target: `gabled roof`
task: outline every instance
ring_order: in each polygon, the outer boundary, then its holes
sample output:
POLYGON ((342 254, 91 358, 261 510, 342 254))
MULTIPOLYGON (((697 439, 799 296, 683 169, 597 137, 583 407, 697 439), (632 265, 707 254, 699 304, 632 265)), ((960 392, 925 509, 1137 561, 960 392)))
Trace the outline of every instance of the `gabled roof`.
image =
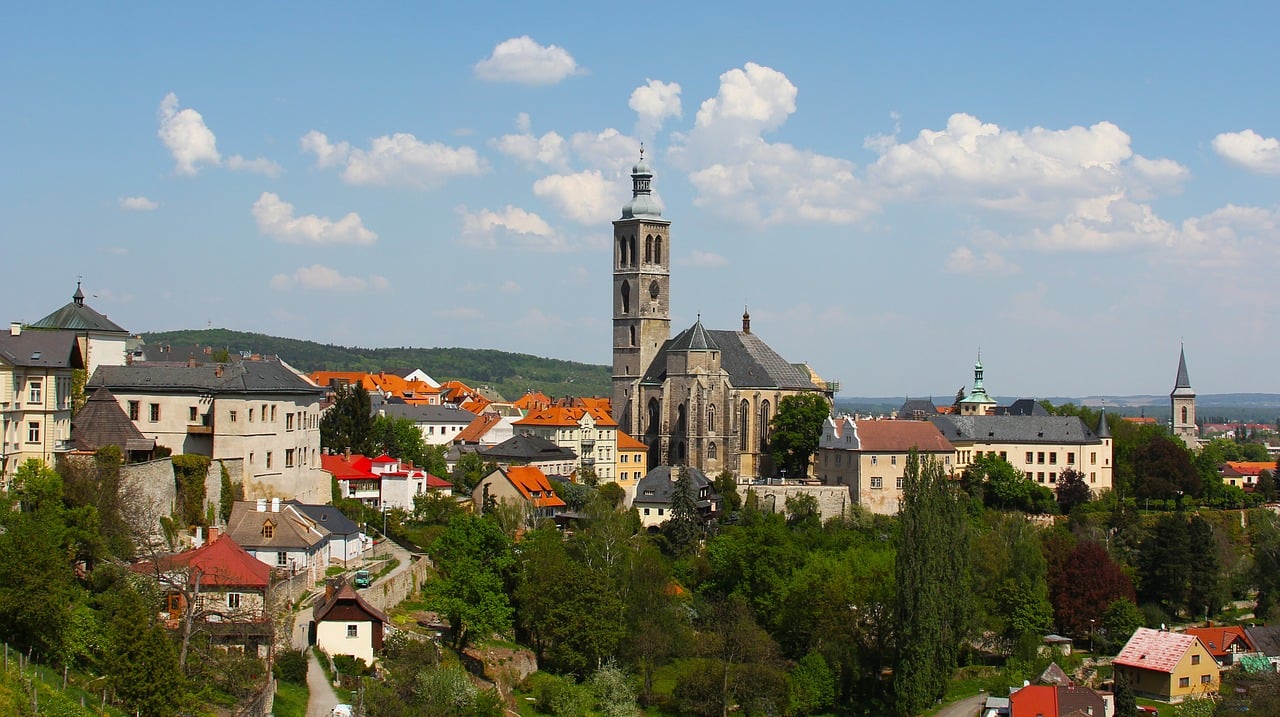
POLYGON ((257 550, 309 550, 327 540, 328 532, 287 502, 281 503, 279 511, 273 512, 269 509, 262 511, 256 510, 256 501, 236 501, 233 506, 227 528, 227 534, 233 537, 240 545, 257 550), (265 527, 268 521, 272 527, 270 538, 266 534, 265 527))
POLYGON ((1036 683, 1042 685, 1069 686, 1072 680, 1056 662, 1051 662, 1049 666, 1036 678, 1036 683))
POLYGON ((99 366, 89 381, 89 387, 107 386, 117 393, 144 392, 190 394, 298 394, 320 396, 325 391, 273 357, 259 360, 234 360, 226 364, 180 365, 137 364, 124 366, 99 366))
MULTIPOLYGON (((721 368, 727 373, 734 388, 774 388, 796 390, 817 390, 808 373, 788 362, 759 338, 756 334, 735 331, 707 330, 707 339, 719 347, 721 368)), ((659 384, 666 379, 667 353, 671 349, 674 339, 668 339, 646 371, 642 384, 659 384)))
POLYGON ((1252 626, 1245 628, 1245 632, 1251 642, 1259 652, 1270 657, 1280 657, 1280 625, 1268 625, 1266 626, 1252 626))
POLYGON ((565 507, 566 503, 561 498, 555 494, 547 476, 534 466, 514 466, 504 470, 500 470, 522 495, 528 501, 535 507, 539 508, 548 507, 565 507))
POLYGON ((899 409, 897 416, 899 419, 910 420, 924 420, 933 416, 938 415, 938 410, 932 399, 911 399, 907 398, 899 409))
POLYGON ((561 427, 577 428, 588 413, 597 427, 616 427, 617 423, 607 411, 597 406, 589 407, 572 407, 553 406, 532 411, 522 419, 515 421, 513 425, 522 426, 561 427))
POLYGON ((552 405, 552 399, 541 392, 530 391, 513 402, 513 405, 525 411, 530 411, 546 407, 552 405))
POLYGON ((476 417, 461 431, 454 437, 453 442, 477 444, 481 443, 487 434, 502 421, 502 416, 494 413, 486 413, 476 417))
POLYGON ((321 454, 321 468, 339 480, 366 480, 377 479, 378 475, 372 472, 372 460, 360 454, 352 454, 348 457, 344 454, 321 454))
POLYGON ((618 451, 647 451, 647 445, 635 438, 620 430, 617 432, 616 447, 618 451))
POLYGON ((84 304, 84 295, 78 283, 71 302, 30 325, 33 329, 65 329, 77 331, 89 331, 127 335, 128 331, 111 321, 104 315, 84 304))
POLYGON ((108 445, 119 446, 126 457, 129 451, 152 451, 155 447, 155 440, 147 438, 128 417, 108 388, 102 387, 93 392, 82 408, 72 419, 72 438, 77 450, 92 451, 108 445))
MULTIPOLYGON (((370 621, 378 621, 389 624, 386 614, 370 604, 359 595, 350 584, 343 582, 328 599, 321 598, 313 609, 313 619, 317 622, 322 622, 340 605, 347 605, 356 607, 369 616, 370 621)), ((350 616, 344 611, 343 615, 337 619, 344 621, 351 621, 350 616)))
POLYGON ((291 505, 312 520, 319 526, 333 535, 346 536, 356 535, 360 532, 358 525, 333 505, 323 504, 304 504, 294 498, 283 503, 291 505))
POLYGON ((560 462, 577 460, 577 454, 568 448, 564 448, 546 439, 531 435, 516 435, 509 439, 489 448, 483 448, 476 452, 483 458, 496 461, 545 462, 560 462))
POLYGON ((1184 655, 1196 645, 1197 637, 1193 635, 1156 630, 1144 627, 1137 629, 1113 661, 1114 664, 1167 673, 1172 673, 1184 655))
POLYGON ((898 420, 857 420, 855 424, 859 449, 864 452, 907 452, 914 448, 929 453, 955 451, 954 447, 939 431, 935 424, 928 421, 898 420))
POLYGON ((675 486, 681 470, 687 471, 690 477, 695 499, 699 508, 704 510, 710 508, 719 496, 710 480, 701 470, 693 466, 681 466, 677 467, 662 465, 649 470, 637 484, 633 505, 670 505, 675 492, 675 486), (703 488, 708 488, 707 498, 697 498, 703 488))
POLYGON ((189 583, 194 584, 198 572, 201 587, 234 588, 252 588, 264 590, 269 586, 270 568, 247 552, 229 536, 223 535, 216 540, 195 549, 160 558, 158 562, 161 572, 192 569, 187 578, 189 583))
POLYGON ((965 441, 1023 443, 1093 443, 1101 440, 1077 416, 998 416, 984 415, 962 416, 955 414, 930 418, 944 436, 953 443, 965 441))
POLYGON ((1216 659, 1224 657, 1229 654, 1233 645, 1237 646, 1239 651, 1254 652, 1254 647, 1244 628, 1240 626, 1213 626, 1209 627, 1189 627, 1185 629, 1184 633, 1198 637, 1208 650, 1216 659))
POLYGON ((1224 474, 1228 475, 1247 476, 1258 476, 1263 470, 1274 472, 1277 466, 1276 461, 1226 461, 1224 474))
POLYGON ((10 365, 27 368, 84 368, 84 363, 75 333, 68 331, 32 331, 24 330, 18 335, 13 335, 11 331, 0 333, 0 360, 10 365))

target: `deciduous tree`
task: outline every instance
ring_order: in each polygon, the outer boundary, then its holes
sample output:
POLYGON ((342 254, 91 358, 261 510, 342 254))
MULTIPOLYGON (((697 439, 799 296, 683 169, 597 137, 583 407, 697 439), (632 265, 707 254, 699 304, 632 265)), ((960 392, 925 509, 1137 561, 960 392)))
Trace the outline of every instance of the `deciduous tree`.
POLYGON ((815 392, 783 397, 779 402, 777 411, 770 423, 769 451, 776 465, 787 475, 797 478, 807 476, 811 458, 816 451, 822 434, 822 424, 830 414, 831 406, 825 397, 815 392))

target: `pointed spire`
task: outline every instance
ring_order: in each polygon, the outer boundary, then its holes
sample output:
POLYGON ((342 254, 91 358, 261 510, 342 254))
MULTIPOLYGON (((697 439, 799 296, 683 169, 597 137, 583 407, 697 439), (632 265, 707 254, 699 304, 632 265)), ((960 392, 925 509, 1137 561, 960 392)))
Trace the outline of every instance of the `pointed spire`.
POLYGON ((81 287, 81 281, 78 279, 76 291, 73 295, 73 302, 78 306, 83 306, 85 297, 81 287))
POLYGON ((1105 406, 1099 411, 1099 421, 1096 434, 1099 438, 1110 438, 1111 434, 1109 428, 1105 411, 1105 406))
POLYGON ((1185 358, 1185 346, 1180 344, 1180 354, 1176 380, 1175 388, 1191 388, 1185 358))
POLYGON ((746 306, 744 304, 744 312, 742 316, 742 333, 747 334, 751 334, 750 323, 750 316, 746 306))

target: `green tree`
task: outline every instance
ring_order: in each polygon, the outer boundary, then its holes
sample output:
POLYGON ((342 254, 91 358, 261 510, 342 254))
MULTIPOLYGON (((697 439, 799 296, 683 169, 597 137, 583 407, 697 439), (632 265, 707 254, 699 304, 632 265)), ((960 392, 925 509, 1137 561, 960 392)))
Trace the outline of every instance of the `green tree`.
POLYGON ((1203 494, 1205 481, 1192 463, 1189 455, 1182 442, 1168 435, 1160 434, 1150 437, 1146 442, 1136 447, 1131 458, 1131 464, 1134 474, 1135 497, 1157 499, 1175 499, 1183 496, 1198 497, 1203 494))
POLYGON ((373 422, 371 402, 368 392, 359 383, 337 389, 335 403, 323 414, 320 424, 321 446, 335 452, 343 452, 348 449, 355 453, 369 455, 373 454, 373 422))
POLYGON ((1092 492, 1082 473, 1072 468, 1067 468, 1059 475, 1056 487, 1056 497, 1060 512, 1065 515, 1069 515, 1074 508, 1090 501, 1093 497, 1092 492))
POLYGON ((469 494, 481 480, 492 473, 497 467, 492 463, 486 463, 483 458, 474 452, 464 452, 459 458, 451 475, 451 480, 458 491, 469 494))
POLYGON ((971 495, 981 499, 985 506, 999 510, 1016 510, 1031 513, 1051 512, 1056 509, 1053 503, 1052 494, 1048 489, 1031 482, 1009 462, 992 453, 987 453, 974 459, 966 468, 962 476, 962 484, 971 495))
POLYGON ((1107 641, 1108 645, 1118 650, 1138 628, 1143 626, 1143 616, 1141 611, 1132 600, 1125 598, 1117 598, 1109 604, 1103 614, 1100 625, 1107 641))
POLYGON ((445 615, 451 624, 453 644, 460 649, 477 637, 486 638, 495 633, 507 633, 511 628, 512 614, 504 580, 513 562, 510 540, 494 522, 477 516, 462 514, 453 517, 444 532, 432 544, 430 552, 435 559, 440 576, 426 584, 427 603, 445 615))
POLYGON ((596 708, 602 717, 640 717, 640 711, 636 701, 636 695, 628 675, 613 663, 609 663, 594 672, 588 682, 588 686, 596 701, 596 708))
POLYGON ((666 540, 669 550, 675 555, 685 555, 697 549, 699 542, 705 533, 705 523, 698 509, 695 484, 693 479, 686 468, 681 467, 673 486, 669 519, 662 525, 662 533, 666 540))
POLYGON ((784 503, 787 516, 787 521, 790 526, 800 529, 815 529, 821 527, 821 515, 817 498, 811 494, 804 493, 788 495, 784 503))
POLYGON ((825 397, 816 393, 805 393, 784 397, 779 401, 777 411, 770 423, 769 451, 775 463, 785 474, 799 479, 808 475, 811 458, 816 451, 822 434, 823 423, 830 414, 831 406, 825 397))
POLYGON ((111 658, 107 663, 107 675, 113 691, 128 711, 149 717, 165 717, 176 714, 186 695, 186 690, 172 642, 161 626, 155 622, 156 610, 148 604, 152 601, 121 581, 110 600, 108 611, 110 615, 107 632, 111 658))
POLYGON ((1216 614, 1227 599, 1219 545, 1212 525, 1198 514, 1194 514, 1187 526, 1187 537, 1190 554, 1196 558, 1188 565, 1187 612, 1192 616, 1216 614))
POLYGON ((823 656, 815 651, 804 656, 791 671, 787 678, 788 698, 788 715, 808 715, 823 712, 833 705, 835 697, 835 677, 823 656))
POLYGON ((1118 672, 1115 678, 1115 717, 1137 717, 1137 701, 1131 683, 1126 672, 1118 672))
POLYGON ((1185 605, 1192 559, 1200 559, 1191 553, 1185 516, 1179 514, 1163 514, 1156 522, 1149 535, 1141 544, 1138 557, 1138 594, 1143 603, 1153 603, 1159 605, 1172 616, 1185 605))
POLYGON ((904 715, 916 715, 943 695, 946 683, 958 662, 960 648, 966 637, 970 611, 967 519, 964 505, 951 487, 940 463, 931 458, 923 460, 914 450, 908 457, 896 540, 897 554, 896 572, 899 598, 896 626, 898 653, 894 671, 894 687, 897 713, 904 715))
POLYGON ((1249 512, 1250 541, 1253 546, 1253 560, 1250 582, 1257 590, 1256 604, 1254 611, 1258 619, 1270 621, 1280 615, 1280 520, 1270 510, 1255 510, 1249 512))
POLYGON ((739 512, 742 508, 743 499, 738 489, 736 476, 730 471, 725 470, 716 476, 713 482, 713 488, 722 498, 722 510, 726 515, 739 512))
POLYGON ((405 463, 412 462, 416 467, 430 472, 429 466, 432 460, 432 447, 427 444, 418 426, 410 419, 379 415, 373 417, 369 428, 369 449, 372 455, 385 454, 396 458, 405 463))

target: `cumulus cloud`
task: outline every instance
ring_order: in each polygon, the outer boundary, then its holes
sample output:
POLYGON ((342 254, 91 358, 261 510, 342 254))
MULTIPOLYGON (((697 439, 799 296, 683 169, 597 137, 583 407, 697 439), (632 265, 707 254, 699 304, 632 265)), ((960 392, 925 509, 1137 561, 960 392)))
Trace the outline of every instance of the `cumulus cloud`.
POLYGON ((998 253, 990 250, 978 254, 968 247, 959 247, 952 252, 946 262, 946 269, 952 273, 969 274, 1006 275, 1018 273, 1021 269, 1015 264, 1010 262, 998 253))
POLYGON ((498 211, 484 209, 474 212, 460 206, 456 210, 462 221, 462 243, 478 249, 518 248, 534 251, 554 252, 567 250, 567 244, 541 216, 520 208, 509 205, 498 211))
POLYGON ((118 205, 123 209, 133 211, 153 211, 160 207, 158 203, 144 196, 134 196, 130 197, 121 197, 118 201, 118 205))
POLYGON ((724 128, 735 125, 754 133, 777 129, 796 108, 797 87, 783 73, 749 61, 742 69, 735 68, 721 75, 719 91, 716 97, 706 100, 701 104, 695 120, 696 126, 702 128, 714 126, 724 128))
POLYGON ((230 156, 226 161, 226 167, 234 171, 241 171, 258 174, 273 178, 280 176, 284 169, 276 162, 266 158, 246 159, 239 154, 230 156))
POLYGON ((318 167, 343 167, 341 177, 348 183, 358 185, 437 187, 455 177, 479 175, 487 170, 487 165, 474 149, 464 146, 455 148, 436 142, 422 142, 410 133, 399 133, 373 138, 368 149, 353 148, 346 142, 331 143, 325 134, 312 130, 300 139, 300 150, 315 154, 318 167))
POLYGON ((161 101, 158 112, 159 125, 158 136, 169 151, 175 162, 175 169, 179 174, 194 175, 199 171, 201 165, 217 165, 222 160, 216 146, 216 136, 206 125, 200 112, 190 108, 180 109, 177 95, 171 92, 161 101))
POLYGON ((706 268, 715 268, 724 266, 728 264, 727 259, 723 256, 716 253, 693 250, 687 259, 680 262, 682 265, 706 268))
POLYGON ((576 222, 587 225, 599 225, 613 219, 625 201, 625 189, 620 182, 607 179, 599 170, 589 170, 572 174, 558 174, 545 177, 536 181, 533 186, 534 194, 552 204, 560 214, 576 222))
POLYGON ((635 138, 624 134, 613 128, 607 128, 599 133, 579 132, 571 136, 570 144, 575 155, 589 167, 606 172, 618 173, 621 167, 629 167, 639 158, 640 142, 635 138))
POLYGON ((1267 174, 1280 174, 1280 141, 1273 137, 1264 137, 1249 129, 1239 132, 1218 134, 1212 141, 1214 151, 1230 163, 1256 173, 1267 174))
POLYGON ((483 80, 493 82, 508 82, 529 85, 548 85, 555 84, 572 75, 582 73, 581 69, 567 50, 554 45, 542 46, 527 35, 506 40, 497 45, 490 56, 478 62, 474 67, 475 75, 483 80))
POLYGON ((309 266, 300 268, 291 274, 277 274, 270 279, 269 286, 273 289, 280 291, 295 289, 331 291, 354 293, 369 290, 386 290, 390 285, 385 277, 375 275, 365 278, 345 275, 335 269, 318 264, 309 266))
POLYGON ((681 87, 677 82, 665 83, 659 80, 647 79, 645 84, 635 89, 630 96, 629 106, 638 116, 638 132, 643 136, 652 137, 662 126, 667 117, 682 117, 682 109, 680 97, 681 87))
POLYGON ((378 237, 376 233, 365 228, 358 214, 353 211, 338 220, 312 215, 294 216, 294 206, 282 200, 274 193, 264 192, 253 205, 252 213, 262 234, 287 243, 320 244, 351 244, 366 245, 374 243, 378 237))
POLYGON ((490 140, 490 145, 502 153, 512 158, 525 167, 532 167, 540 164, 560 168, 567 166, 567 142, 562 136, 552 130, 539 137, 530 133, 531 125, 529 116, 525 113, 521 113, 516 120, 520 134, 509 134, 490 140))

